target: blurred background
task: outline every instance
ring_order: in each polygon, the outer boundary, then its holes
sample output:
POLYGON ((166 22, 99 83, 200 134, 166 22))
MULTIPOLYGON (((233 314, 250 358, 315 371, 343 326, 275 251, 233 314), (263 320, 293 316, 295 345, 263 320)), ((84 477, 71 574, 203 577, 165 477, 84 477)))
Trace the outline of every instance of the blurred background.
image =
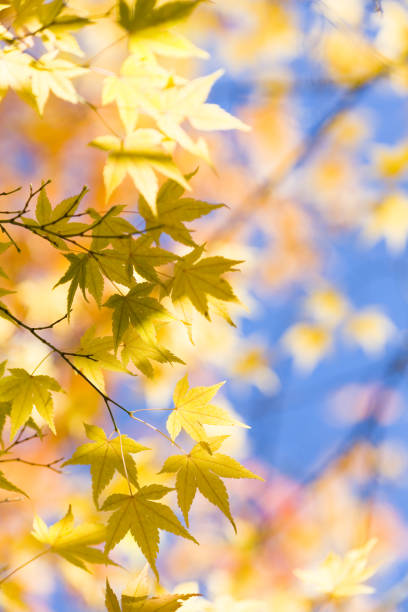
MULTIPOLYGON (((208 243, 208 250, 245 262, 231 279, 241 302, 232 309, 233 326, 220 316, 210 323, 196 313, 190 335, 179 327, 162 328, 163 339, 188 365, 190 383, 204 385, 226 380, 219 404, 239 415, 252 429, 235 431, 224 448, 267 481, 230 481, 231 505, 238 527, 238 536, 202 497, 194 502, 191 531, 199 534, 201 548, 163 536, 159 567, 167 589, 194 580, 216 610, 252 611, 258 608, 250 600, 259 600, 278 612, 312 612, 307 588, 292 571, 318 563, 331 549, 342 554, 374 537, 379 538, 372 557, 381 565, 370 583, 377 589, 375 595, 350 599, 340 609, 358 612, 408 610, 408 506, 407 449, 408 421, 408 265, 406 244, 408 235, 408 2, 397 0, 219 0, 201 6, 184 27, 190 39, 211 55, 208 60, 177 60, 177 70, 191 78, 225 68, 209 97, 251 126, 251 133, 221 132, 207 137, 216 173, 203 163, 192 181, 196 197, 227 205, 196 224, 195 241, 208 243)), ((92 74, 78 80, 79 91, 91 105, 77 107, 51 97, 43 119, 10 92, 2 103, 0 115, 0 190, 53 179, 48 192, 53 203, 88 186, 87 204, 103 211, 106 206, 102 180, 104 155, 86 145, 118 120, 113 108, 100 106, 101 75, 120 66, 125 50, 108 22, 85 30, 79 43, 91 60, 92 74)), ((29 609, 37 612, 103 610, 104 567, 100 571, 101 591, 95 590, 95 578, 61 561, 56 569, 41 560, 23 574, 35 597, 24 605, 23 584, 16 580, 3 590, 3 610, 29 609)), ((0 534, 3 551, 30 529, 33 511, 51 521, 65 512, 68 497, 80 518, 92 517, 88 471, 70 468, 65 479, 45 470, 29 472, 13 468, 19 483, 29 482, 36 495, 16 508, 0 509, 9 528, 0 534)), ((41 243, 26 244, 21 256, 6 254, 18 286, 17 309, 35 324, 46 324, 65 311, 65 289, 57 287, 45 309, 43 297, 65 271, 64 258, 45 259, 41 243)), ((176 382, 185 373, 185 366, 156 364, 153 377, 130 380, 110 373, 105 383, 124 404, 139 408, 167 408, 176 382)), ((75 445, 84 441, 82 422, 104 423, 104 414, 93 393, 66 371, 63 375, 70 394, 58 403, 57 429, 75 445)), ((29 339, 19 343, 13 326, 0 319, 0 351, 21 367, 34 367, 45 353, 29 339)), ((70 327, 62 325, 55 332, 62 342, 75 342, 89 324, 109 327, 94 305, 78 299, 70 327)), ((142 427, 122 421, 123 430, 157 450, 140 468, 148 475, 159 471, 164 452, 142 427)), ((135 572, 145 564, 134 543, 125 538, 114 557, 135 572)), ((138 193, 127 180, 111 200, 134 208, 138 193)), ((59 441, 49 440, 26 450, 39 461, 52 457, 59 441)), ((110 3, 78 1, 72 6, 95 13, 108 9, 110 3)), ((195 170, 194 161, 183 152, 178 160, 186 172, 195 170)), ((47 359, 42 372, 60 376, 58 364, 47 359)), ((152 412, 152 422, 163 426, 166 414, 152 412)), ((124 585, 122 574, 113 568, 111 582, 124 585)), ((18 194, 7 199, 11 206, 19 202, 18 194)), ((23 561, 15 551, 12 566, 23 561)), ((130 220, 141 226, 136 214, 130 220)))

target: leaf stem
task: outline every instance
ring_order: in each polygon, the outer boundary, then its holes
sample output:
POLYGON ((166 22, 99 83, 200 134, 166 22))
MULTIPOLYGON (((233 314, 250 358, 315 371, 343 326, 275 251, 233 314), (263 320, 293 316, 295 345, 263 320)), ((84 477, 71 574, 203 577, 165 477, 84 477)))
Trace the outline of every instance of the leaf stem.
POLYGON ((0 585, 2 584, 12 576, 19 571, 50 551, 50 549, 47 549, 39 553, 27 561, 16 568, 4 577, 4 578, 0 579, 0 585))
POLYGON ((31 376, 35 375, 34 374, 43 363, 55 352, 54 349, 52 349, 45 355, 35 367, 31 373, 31 376))

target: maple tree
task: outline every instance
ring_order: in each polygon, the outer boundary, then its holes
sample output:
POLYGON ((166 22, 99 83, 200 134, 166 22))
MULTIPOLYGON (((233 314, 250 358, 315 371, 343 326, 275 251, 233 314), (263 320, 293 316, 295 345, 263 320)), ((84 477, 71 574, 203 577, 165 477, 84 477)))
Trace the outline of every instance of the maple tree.
MULTIPOLYGON (((173 307, 187 300, 203 315, 209 318, 209 303, 238 301, 225 275, 241 262, 218 256, 205 257, 206 244, 196 244, 187 224, 223 206, 181 196, 191 189, 189 181, 195 172, 185 176, 173 158, 176 146, 185 147, 192 155, 211 161, 204 139, 194 142, 181 125, 187 118, 196 130, 248 128, 216 105, 205 102, 219 73, 189 81, 160 64, 161 56, 192 56, 203 54, 172 28, 190 14, 200 2, 175 1, 156 7, 156 0, 137 0, 132 5, 120 0, 116 8, 99 17, 81 17, 60 0, 49 3, 16 1, 1 6, 2 28, 1 85, 5 94, 9 86, 43 115, 50 93, 76 105, 85 102, 74 86, 73 79, 88 72, 89 66, 64 59, 62 53, 83 54, 72 34, 99 20, 109 19, 125 32, 129 50, 118 75, 105 77, 102 87, 102 105, 115 103, 125 132, 124 136, 111 135, 94 138, 89 144, 108 153, 103 173, 107 202, 128 173, 139 193, 139 214, 146 226, 139 228, 126 218, 126 205, 112 205, 103 212, 82 205, 88 189, 53 205, 47 193, 48 181, 31 190, 22 208, 1 216, 0 225, 5 240, 1 243, 1 253, 13 247, 19 254, 25 231, 41 240, 67 260, 68 267, 54 286, 66 286, 66 313, 50 325, 34 328, 18 316, 8 299, 14 292, 2 288, 0 316, 26 331, 51 350, 32 372, 2 364, 0 387, 3 429, 8 421, 10 443, 0 454, 7 455, 14 452, 28 426, 42 438, 44 421, 55 436, 53 395, 63 390, 56 378, 34 373, 54 353, 101 398, 111 418, 111 433, 95 425, 84 424, 90 443, 80 445, 69 460, 59 466, 90 465, 94 503, 100 512, 114 512, 105 524, 83 523, 74 528, 71 505, 65 517, 48 529, 40 517, 34 518, 33 538, 49 547, 34 558, 51 551, 84 570, 85 564, 112 563, 107 554, 130 532, 159 581, 156 559, 159 549, 159 528, 198 543, 182 524, 168 504, 157 501, 174 489, 153 482, 140 486, 134 454, 150 449, 120 431, 115 414, 119 409, 133 419, 150 427, 182 451, 175 440, 182 428, 198 445, 190 452, 167 460, 161 473, 168 472, 177 459, 187 458, 174 483, 186 522, 196 487, 233 522, 226 489, 218 476, 241 478, 256 476, 226 455, 213 454, 224 438, 209 439, 203 425, 243 425, 209 402, 221 385, 189 389, 186 376, 176 386, 173 409, 167 423, 170 437, 123 405, 106 391, 103 373, 107 369, 130 375, 129 361, 145 376, 153 375, 151 360, 166 364, 185 362, 175 355, 177 349, 160 344, 157 333, 163 324, 184 326, 173 307), (100 336, 96 326, 84 331, 77 347, 65 352, 46 332, 72 317, 78 301, 78 290, 87 303, 92 298, 111 323, 112 335, 100 336), (127 482, 128 494, 115 493, 98 500, 115 475, 127 482), (183 255, 163 241, 163 233, 194 250, 183 255), (30 53, 37 40, 43 44, 46 53, 37 58, 30 53), (149 127, 139 127, 143 115, 152 122, 149 127), (158 174, 169 178, 159 190, 158 174), (105 542, 105 552, 92 546, 105 542), (163 303, 171 302, 173 313, 163 303)), ((176 610, 185 596, 170 596, 151 600, 144 597, 122 600, 122 609, 176 610)), ((106 602, 108 610, 119 610, 119 602, 107 583, 106 602)), ((0 486, 9 491, 26 494, 2 474, 0 486)), ((18 567, 2 578, 1 584, 18 571, 18 567)), ((2 269, 2 276, 8 280, 7 269, 2 269)))
POLYGON ((358 104, 378 85, 394 100, 406 93, 408 8, 403 3, 366 1, 207 0, 6 0, 0 3, 0 122, 8 144, 0 161, 0 486, 0 507, 6 517, 0 533, 0 605, 7 611, 51 612, 53 589, 59 599, 74 593, 74 607, 112 612, 221 612, 311 611, 377 610, 399 605, 398 579, 394 592, 362 600, 401 538, 406 523, 395 508, 377 504, 376 493, 383 481, 397 482, 403 470, 404 452, 385 444, 383 426, 394 418, 407 361, 405 343, 396 344, 400 322, 387 302, 388 289, 357 296, 332 263, 343 258, 348 269, 359 267, 344 255, 344 238, 358 241, 365 254, 381 240, 392 258, 403 257, 408 237, 408 208, 405 183, 408 161, 406 137, 385 145, 358 104), (346 352, 361 349, 368 359, 385 359, 372 387, 339 382, 332 412, 351 425, 342 441, 312 463, 308 446, 324 448, 325 434, 316 442, 314 403, 298 380, 309 380, 325 392, 331 386, 321 374, 338 354, 337 368, 346 352), (278 441, 285 436, 287 414, 299 419, 284 454, 299 461, 298 472, 280 470, 278 441), (266 410, 258 395, 235 392, 239 383, 273 398, 266 410), (291 401, 292 377, 301 390, 294 409, 284 410, 291 401), (259 316, 260 333, 252 336, 253 320, 259 316), (230 394, 236 397, 239 415, 229 405, 230 394), (248 453, 251 439, 263 452, 248 453))

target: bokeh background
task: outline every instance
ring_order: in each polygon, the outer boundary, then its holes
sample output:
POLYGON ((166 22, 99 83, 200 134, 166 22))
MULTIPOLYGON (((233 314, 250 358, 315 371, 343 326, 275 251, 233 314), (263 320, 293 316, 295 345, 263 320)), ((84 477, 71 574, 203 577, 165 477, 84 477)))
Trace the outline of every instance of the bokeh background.
MULTIPOLYGON (((188 37, 210 54, 207 60, 178 60, 178 69, 190 77, 225 69, 209 98, 251 125, 251 133, 221 133, 208 137, 216 173, 203 163, 193 180, 196 197, 228 205, 196 225, 196 241, 208 241, 208 249, 245 262, 232 280, 241 301, 232 311, 236 329, 220 317, 209 323, 197 314, 193 322, 193 342, 180 327, 163 329, 163 340, 177 347, 177 354, 187 362, 191 383, 210 384, 226 379, 220 403, 242 417, 252 430, 234 433, 226 449, 267 480, 230 482, 232 510, 238 525, 238 537, 203 498, 193 504, 192 530, 200 534, 201 548, 165 537, 159 565, 166 588, 193 580, 219 612, 227 607, 238 612, 259 609, 250 600, 259 600, 278 612, 306 612, 314 610, 306 588, 292 571, 318 562, 332 549, 342 554, 374 537, 379 539, 372 555, 381 566, 372 581, 376 594, 347 601, 341 609, 353 612, 405 610, 408 585, 407 417, 408 381, 408 265, 406 245, 408 234, 408 3, 403 0, 218 0, 200 7, 184 27, 188 37)), ((52 201, 79 192, 84 183, 91 189, 86 201, 102 211, 105 206, 102 173, 104 155, 86 145, 118 120, 114 110, 100 105, 100 76, 107 70, 117 70, 125 51, 108 24, 103 28, 86 28, 79 41, 92 65, 91 74, 78 80, 80 92, 92 106, 76 106, 51 98, 43 119, 10 92, 2 103, 0 115, 0 190, 52 178, 49 193, 52 201)), ((34 595, 27 607, 17 602, 22 585, 15 581, 3 595, 3 610, 29 609, 37 612, 103 610, 103 568, 98 592, 94 578, 61 561, 57 570, 41 560, 24 571, 34 595)), ((34 511, 51 521, 65 512, 68 496, 81 517, 92 516, 87 470, 71 469, 65 478, 40 470, 29 472, 13 467, 20 483, 35 481, 36 495, 19 507, 0 509, 9 528, 0 534, 2 551, 28 530, 34 511)), ((44 297, 65 269, 63 258, 45 259, 42 245, 27 243, 19 260, 13 253, 6 256, 18 282, 17 308, 31 321, 44 325, 64 312, 65 289, 55 288, 45 308, 44 297)), ((157 366, 152 380, 109 377, 107 383, 122 403, 136 407, 168 408, 174 383, 184 374, 184 366, 157 366)), ((68 373, 63 373, 71 394, 58 405, 58 429, 77 444, 83 441, 83 421, 104 423, 103 413, 93 394, 68 373)), ((22 367, 34 367, 43 356, 42 349, 29 340, 19 342, 11 325, 0 319, 1 351, 22 367)), ((104 324, 94 305, 79 301, 71 324, 55 332, 63 342, 74 341, 90 323, 104 324)), ((122 421, 123 430, 156 448, 156 454, 143 465, 146 475, 159 470, 162 451, 142 427, 122 421)), ((116 557, 135 573, 144 562, 132 541, 125 539, 116 557)), ((116 193, 111 202, 134 206, 138 195, 129 180, 116 193)), ((51 457, 58 443, 51 440, 27 450, 39 460, 51 457)), ((77 10, 104 11, 109 3, 77 1, 77 10)), ((57 363, 47 360, 43 372, 60 375, 57 363)), ((179 163, 190 172, 195 161, 180 153, 179 163)), ((163 425, 166 414, 152 412, 152 422, 163 425)), ((111 570, 115 585, 126 584, 122 575, 111 570)), ((23 561, 13 551, 12 566, 23 561)), ((18 203, 19 193, 7 201, 18 203)))

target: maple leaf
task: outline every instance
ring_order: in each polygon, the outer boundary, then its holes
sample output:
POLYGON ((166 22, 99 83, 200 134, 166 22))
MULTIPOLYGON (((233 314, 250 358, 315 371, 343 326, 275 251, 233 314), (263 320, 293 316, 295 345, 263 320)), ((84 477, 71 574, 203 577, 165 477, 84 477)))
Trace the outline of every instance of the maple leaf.
MULTIPOLYGON (((6 417, 10 415, 11 409, 11 403, 9 402, 0 402, 0 436, 2 435, 6 420, 6 417)), ((1 445, 3 448, 3 441, 1 441, 1 445)))
POLYGON ((4 98, 9 88, 12 88, 20 97, 31 105, 35 105, 35 101, 32 92, 31 80, 32 70, 30 66, 31 60, 29 56, 15 49, 6 49, 0 50, 0 101, 4 98))
POLYGON ((328 353, 332 344, 332 333, 330 329, 321 324, 311 323, 305 322, 292 325, 285 333, 282 339, 284 345, 288 352, 292 355, 297 367, 304 371, 308 371, 314 368, 324 355, 328 353))
POLYGON ((207 441, 208 437, 203 427, 204 424, 222 426, 237 426, 248 428, 248 426, 232 418, 227 411, 223 409, 210 404, 210 402, 224 382, 208 387, 201 387, 189 388, 188 378, 186 374, 176 385, 173 396, 174 407, 167 421, 167 430, 174 441, 183 428, 189 436, 196 441, 207 441))
POLYGON ((49 545, 49 551, 55 553, 70 563, 86 571, 90 571, 85 563, 106 564, 114 564, 105 553, 92 546, 104 542, 106 531, 105 526, 100 524, 84 523, 74 528, 74 519, 70 505, 67 513, 61 520, 48 527, 42 519, 38 516, 34 517, 32 535, 40 542, 49 545))
POLYGON ((146 230, 155 242, 159 244, 160 237, 162 233, 167 233, 174 241, 190 246, 197 246, 191 236, 191 231, 185 226, 184 222, 192 221, 210 213, 215 210, 224 206, 224 204, 210 204, 204 201, 181 197, 184 193, 184 189, 181 185, 169 179, 160 189, 157 198, 156 205, 157 213, 155 214, 141 195, 139 202, 139 212, 146 222, 146 230))
POLYGON ((390 194, 382 201, 375 206, 364 221, 363 228, 364 232, 363 236, 366 241, 371 244, 376 242, 382 238, 384 238, 389 249, 395 253, 404 249, 407 241, 408 233, 408 200, 404 193, 399 192, 395 192, 390 194))
POLYGON ((102 104, 105 105, 115 101, 118 108, 119 115, 127 133, 131 133, 135 129, 138 119, 140 109, 146 108, 150 103, 151 95, 146 96, 146 91, 152 92, 158 92, 167 85, 171 75, 168 71, 158 64, 157 60, 153 56, 140 58, 131 54, 124 62, 120 70, 120 76, 109 76, 104 81, 102 96, 102 104))
POLYGON ((105 553, 107 553, 118 544, 129 530, 158 579, 158 574, 155 562, 159 548, 159 528, 191 540, 197 543, 196 541, 183 526, 169 507, 153 500, 160 499, 173 489, 156 484, 148 485, 144 486, 133 495, 119 494, 113 494, 106 499, 101 509, 107 511, 113 511, 108 523, 107 529, 105 553))
POLYGON ((87 290, 93 297, 100 307, 104 288, 104 276, 110 281, 118 282, 128 286, 132 283, 131 276, 129 272, 129 264, 123 254, 119 253, 112 249, 106 249, 99 252, 91 251, 79 254, 69 253, 64 254, 70 264, 66 272, 59 280, 54 287, 64 284, 71 281, 67 296, 67 307, 69 315, 72 308, 73 301, 78 288, 82 291, 83 297, 87 301, 87 290))
POLYGON ((93 495, 96 506, 98 506, 98 500, 101 493, 109 483, 113 477, 115 471, 119 472, 124 478, 128 479, 133 485, 138 486, 136 465, 131 455, 148 449, 122 433, 112 439, 108 438, 102 428, 96 426, 85 424, 85 427, 87 436, 92 442, 84 444, 78 447, 71 458, 62 465, 90 465, 92 481, 93 495))
POLYGON ((155 107, 146 107, 146 113, 152 117, 161 131, 189 152, 210 162, 208 149, 204 140, 200 138, 195 142, 181 126, 186 120, 197 130, 204 131, 237 129, 247 131, 251 128, 216 104, 209 104, 205 102, 213 85, 222 75, 224 71, 220 70, 212 74, 189 81, 185 84, 168 87, 155 98, 155 107))
POLYGON ((82 199, 87 192, 87 188, 83 188, 79 194, 70 197, 63 200, 53 209, 47 195, 45 187, 43 187, 40 192, 37 200, 36 211, 36 220, 29 218, 23 217, 23 221, 27 226, 35 228, 36 233, 48 239, 53 245, 62 250, 68 250, 67 243, 62 237, 74 235, 87 229, 88 225, 78 222, 73 222, 72 218, 75 214, 82 199))
POLYGON ((113 206, 106 214, 100 215, 95 209, 88 209, 88 214, 96 221, 91 226, 93 239, 91 249, 95 250, 99 250, 103 249, 110 244, 114 246, 123 239, 123 236, 127 236, 137 231, 135 227, 120 215, 125 211, 125 206, 120 206, 113 206), (116 240, 115 236, 119 237, 116 240))
POLYGON ((32 74, 32 92, 36 100, 40 114, 42 114, 50 92, 52 92, 58 97, 64 100, 75 104, 79 101, 79 97, 71 81, 72 78, 86 74, 88 70, 69 61, 54 57, 56 52, 50 52, 45 54, 38 59, 31 62, 32 74))
POLYGON ((349 308, 346 298, 338 291, 334 287, 326 286, 311 292, 305 301, 305 311, 317 321, 329 327, 335 327, 340 324, 346 315, 349 308))
POLYGON ((174 272, 174 277, 170 287, 172 300, 175 302, 183 298, 188 298, 196 309, 207 318, 209 319, 208 307, 208 295, 212 296, 223 301, 238 301, 228 281, 221 277, 222 274, 229 271, 237 271, 232 267, 242 262, 238 260, 232 260, 218 256, 208 257, 200 259, 204 249, 203 246, 196 248, 188 254, 177 261, 174 272))
POLYGON ((105 391, 105 384, 103 372, 104 369, 112 371, 126 371, 120 361, 114 356, 113 351, 114 347, 112 337, 95 337, 95 329, 92 327, 85 332, 81 339, 79 348, 76 351, 76 355, 70 359, 78 369, 101 390, 105 391))
POLYGON ((236 531, 236 527, 230 511, 228 492, 220 478, 241 478, 262 479, 247 469, 234 459, 226 455, 215 452, 228 436, 216 436, 208 439, 206 449, 200 443, 195 446, 188 455, 173 455, 167 459, 160 473, 173 473, 177 472, 176 485, 178 504, 183 514, 185 521, 188 527, 188 514, 195 496, 197 489, 213 504, 219 508, 231 522, 236 531))
POLYGON ((24 425, 29 418, 34 407, 35 407, 48 424, 51 430, 55 433, 55 429, 53 417, 53 403, 50 391, 59 391, 61 388, 57 381, 49 376, 41 375, 32 375, 22 368, 9 369, 11 376, 6 376, 0 380, 0 401, 11 401, 11 408, 10 417, 11 423, 10 440, 14 437, 18 429, 24 425))
MULTIPOLYGON (((7 416, 10 416, 12 406, 11 402, 0 402, 0 436, 2 435, 7 416)), ((37 425, 32 417, 31 417, 26 421, 25 426, 30 428, 35 431, 39 438, 41 439, 43 435, 41 428, 37 425)), ((3 364, 0 364, 0 374, 3 375, 1 369, 6 362, 3 362, 3 364)), ((0 441, 2 447, 4 442, 0 441)), ((2 451, 0 451, 0 454, 2 454, 2 451)))
POLYGON ((88 302, 86 290, 92 295, 99 306, 101 305, 102 296, 104 287, 104 281, 98 260, 93 253, 85 253, 77 254, 69 253, 64 255, 68 260, 70 265, 67 271, 55 285, 54 287, 64 284, 71 281, 67 296, 67 307, 68 313, 70 313, 75 295, 78 288, 81 289, 84 299, 88 302))
MULTIPOLYGON (((6 243, 0 243, 0 255, 2 254, 10 247, 11 243, 12 242, 8 242, 6 243)), ((0 276, 5 277, 3 278, 8 278, 8 277, 4 270, 0 266, 0 276)), ((5 295, 7 294, 7 290, 0 290, 6 292, 1 295, 5 295)))
POLYGON ((42 6, 42 11, 40 14, 40 20, 42 25, 38 34, 47 50, 52 51, 56 48, 63 52, 79 56, 83 56, 84 54, 76 39, 71 33, 93 23, 89 18, 75 14, 60 0, 55 0, 55 2, 48 3, 42 6), (53 3, 56 7, 61 6, 61 11, 57 16, 52 17, 50 14, 53 3))
POLYGON ((120 250, 116 249, 106 249, 94 254, 97 260, 101 271, 105 277, 109 280, 129 287, 133 285, 135 281, 132 274, 132 270, 127 259, 123 252, 123 244, 129 242, 130 239, 120 240, 120 250))
POLYGON ((114 136, 99 137, 93 140, 90 145, 110 153, 104 168, 104 179, 107 199, 109 199, 113 192, 125 178, 129 174, 135 186, 154 210, 158 188, 158 180, 154 170, 174 180, 189 190, 188 184, 168 153, 162 147, 164 136, 156 129, 138 129, 122 140, 114 136))
MULTIPOLYGON (((86 189, 84 189, 78 194, 70 197, 63 200, 53 209, 46 192, 46 188, 43 187, 38 196, 36 208, 36 216, 37 220, 40 225, 49 225, 57 229, 58 233, 62 233, 66 230, 72 216, 75 214, 82 199, 86 193, 86 189)), ((81 223, 79 224, 69 225, 75 228, 75 231, 79 226, 81 229, 87 226, 81 223)))
POLYGON ((178 57, 186 57, 193 56, 207 58, 208 54, 195 46, 184 37, 174 32, 171 27, 187 17, 202 0, 193 0, 169 2, 156 8, 157 0, 137 0, 132 7, 124 0, 119 1, 119 24, 130 34, 130 47, 131 51, 145 57, 153 53, 178 57))
POLYGON ((176 612, 182 606, 183 602, 193 597, 197 597, 199 594, 176 594, 172 595, 168 594, 157 597, 148 597, 147 595, 137 596, 130 596, 122 593, 121 606, 107 579, 106 583, 105 604, 108 612, 176 612))
POLYGON ((152 291, 152 286, 148 283, 139 283, 134 287, 125 295, 116 294, 110 297, 104 305, 114 310, 112 318, 115 349, 117 348, 126 330, 131 326, 140 336, 147 343, 155 342, 156 338, 155 321, 162 320, 171 316, 162 305, 154 298, 147 295, 152 291))
POLYGON ((108 579, 106 579, 105 603, 107 612, 122 612, 121 607, 118 600, 116 595, 110 586, 108 579))
POLYGON ((28 495, 22 490, 9 481, 4 475, 4 474, 1 470, 0 473, 0 489, 3 489, 11 492, 20 493, 26 497, 28 497, 28 495))
POLYGON ((346 322, 344 331, 346 336, 354 342, 361 346, 367 354, 377 354, 384 349, 385 346, 390 340, 395 333, 396 329, 391 320, 379 309, 375 307, 367 307, 352 314, 346 322))
POLYGON ((360 548, 352 549, 342 558, 338 555, 334 553, 330 553, 318 568, 307 570, 295 570, 295 574, 298 578, 314 587, 318 593, 337 599, 372 593, 375 589, 363 583, 377 571, 378 566, 368 566, 368 556, 378 540, 373 538, 360 548))
POLYGON ((157 8, 156 9, 157 0, 137 0, 132 7, 126 1, 119 0, 119 24, 130 33, 140 30, 175 22, 182 20, 190 15, 197 5, 204 0, 188 0, 169 2, 157 8))
POLYGON ((41 11, 41 6, 44 0, 9 0, 9 4, 15 11, 15 18, 13 22, 13 27, 18 34, 22 29, 22 27, 31 22, 34 17, 41 11))
POLYGON ((144 374, 148 377, 153 377, 154 371, 150 361, 155 361, 159 363, 179 363, 184 364, 184 361, 179 358, 166 348, 157 343, 154 344, 143 341, 139 334, 134 329, 129 329, 123 337, 121 358, 125 368, 130 361, 144 374))
POLYGON ((142 236, 137 239, 131 239, 123 242, 117 250, 117 255, 124 262, 127 267, 129 276, 131 276, 133 270, 145 279, 155 283, 160 282, 155 268, 178 259, 177 255, 161 248, 152 246, 152 238, 149 236, 142 236))

